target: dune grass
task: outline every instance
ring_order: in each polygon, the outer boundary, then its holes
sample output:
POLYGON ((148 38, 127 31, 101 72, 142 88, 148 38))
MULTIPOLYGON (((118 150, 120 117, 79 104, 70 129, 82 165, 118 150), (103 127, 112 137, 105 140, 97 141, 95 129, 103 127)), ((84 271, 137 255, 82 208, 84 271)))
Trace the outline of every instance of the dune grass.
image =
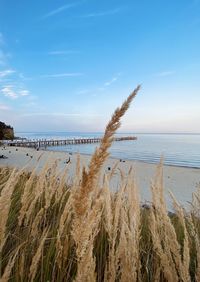
POLYGON ((48 162, 39 175, 34 172, 28 173, 25 169, 19 171, 6 168, 0 169, 0 282, 7 281, 78 281, 82 282, 105 281, 200 281, 200 191, 195 194, 191 207, 191 211, 186 213, 171 195, 175 213, 168 214, 163 193, 162 161, 158 166, 157 172, 150 188, 152 193, 152 203, 147 207, 141 207, 139 195, 135 182, 133 169, 130 169, 127 177, 122 171, 118 172, 120 176, 119 189, 115 192, 111 192, 110 185, 113 176, 117 171, 117 166, 111 171, 103 176, 103 181, 99 181, 102 166, 108 156, 108 150, 112 143, 114 133, 119 128, 121 119, 139 90, 138 86, 118 110, 116 110, 107 126, 101 143, 93 155, 88 168, 81 169, 79 156, 77 157, 76 172, 72 182, 67 181, 67 170, 61 173, 58 172, 56 163, 51 166, 48 162))

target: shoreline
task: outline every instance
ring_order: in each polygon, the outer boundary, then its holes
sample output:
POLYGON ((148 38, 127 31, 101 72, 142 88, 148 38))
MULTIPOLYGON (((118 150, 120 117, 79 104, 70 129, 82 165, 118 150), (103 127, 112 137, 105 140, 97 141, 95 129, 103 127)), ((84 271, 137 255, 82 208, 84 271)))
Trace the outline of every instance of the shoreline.
MULTIPOLYGON (((118 160, 122 159, 126 161, 135 162, 139 162, 149 164, 155 165, 155 166, 159 164, 159 162, 155 163, 157 162, 151 162, 146 160, 132 159, 123 158, 117 157, 109 156, 109 159, 113 159, 118 160)), ((162 164, 165 166, 181 168, 196 169, 200 171, 200 167, 192 166, 181 165, 171 164, 164 164, 166 163, 162 164)), ((65 151, 61 150, 55 151, 57 150, 41 149, 40 150, 40 151, 44 151, 55 152, 68 153, 69 155, 70 151, 65 151)), ((93 154, 82 153, 76 152, 72 152, 72 153, 77 155, 78 154, 83 155, 89 157, 93 156, 91 155, 93 154)))
MULTIPOLYGON (((174 133, 172 134, 156 132, 150 133, 141 133, 137 136, 137 133, 133 132, 117 132, 115 137, 125 136, 126 135, 135 136, 139 140, 129 143, 128 141, 127 146, 123 141, 120 145, 114 142, 111 149, 109 150, 112 158, 118 159, 122 158, 128 161, 138 161, 146 163, 155 164, 160 161, 161 156, 164 156, 164 165, 170 166, 200 169, 200 155, 198 152, 200 139, 200 134, 196 134, 174 133), (199 136, 199 137, 180 137, 180 135, 184 135, 199 136), (169 135, 175 135, 175 137, 167 136, 169 135), (160 135, 165 135, 168 137, 163 137, 160 135), (150 137, 147 135, 153 135, 150 137), (161 137, 156 137, 157 135, 161 137)), ((34 133, 32 132, 27 132, 27 134, 18 132, 17 134, 23 138, 26 137, 28 141, 46 141, 74 139, 97 138, 102 137, 103 132, 41 132, 34 133)), ((91 155, 94 151, 94 146, 78 147, 74 146, 71 148, 69 146, 47 146, 46 149, 49 151, 71 152, 76 153, 81 152, 81 154, 91 155)), ((40 147, 41 150, 45 149, 44 147, 40 147)))
MULTIPOLYGON (((76 170, 76 162, 78 153, 72 153, 72 155, 68 152, 44 150, 37 151, 31 148, 17 147, 11 147, 7 146, 5 150, 0 146, 0 155, 4 155, 9 158, 4 159, 0 159, 0 167, 4 167, 21 168, 26 167, 27 171, 31 171, 37 166, 37 172, 40 172, 46 162, 54 163, 56 159, 58 162, 58 171, 62 172, 66 166, 69 168, 69 178, 72 179, 76 170), (66 163, 69 159, 71 163, 66 163)), ((163 175, 165 196, 169 209, 171 209, 171 200, 168 191, 172 191, 178 201, 185 206, 192 201, 192 193, 196 191, 200 181, 200 169, 198 168, 185 167, 179 166, 163 165, 163 175)), ((122 170, 126 176, 131 166, 133 167, 135 180, 138 188, 141 200, 143 203, 151 201, 151 183, 155 176, 157 164, 154 164, 136 160, 129 160, 123 159, 122 163, 119 158, 109 157, 103 166, 102 171, 106 173, 118 162, 118 168, 122 170)), ((80 154, 81 167, 88 166, 91 156, 87 154, 80 154)), ((119 175, 115 175, 113 181, 112 190, 117 190, 119 179, 119 175)))

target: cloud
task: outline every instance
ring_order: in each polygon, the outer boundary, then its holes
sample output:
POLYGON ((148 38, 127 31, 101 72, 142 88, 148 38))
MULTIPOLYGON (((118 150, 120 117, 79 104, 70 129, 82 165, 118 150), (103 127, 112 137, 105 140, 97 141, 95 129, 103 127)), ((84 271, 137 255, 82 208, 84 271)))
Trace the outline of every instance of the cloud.
POLYGON ((12 86, 5 86, 5 87, 1 89, 1 91, 5 97, 8 97, 12 99, 17 99, 18 97, 17 93, 13 90, 12 86))
POLYGON ((47 116, 68 117, 97 117, 102 115, 96 114, 90 114, 74 113, 59 113, 55 112, 49 113, 43 112, 45 113, 39 112, 35 112, 37 113, 27 113, 23 114, 24 118, 26 116, 47 116))
POLYGON ((175 74, 175 71, 171 70, 169 71, 165 71, 155 74, 155 76, 162 77, 169 76, 175 74))
MULTIPOLYGON (((29 96, 29 92, 26 88, 22 82, 24 80, 24 76, 23 74, 12 69, 6 61, 7 58, 11 58, 11 56, 7 53, 8 54, 4 53, 0 48, 0 66, 2 63, 2 65, 6 64, 7 68, 8 69, 1 70, 0 73, 0 79, 1 85, 0 94, 1 94, 8 98, 12 99, 16 99, 22 97, 29 96)), ((3 37, 1 32, 0 35, 0 45, 3 41, 3 37)))
POLYGON ((121 74, 120 72, 119 74, 118 74, 111 79, 111 80, 104 83, 105 84, 103 85, 108 87, 109 86, 118 80, 118 79, 121 74))
POLYGON ((42 19, 45 19, 53 16, 64 11, 65 10, 72 8, 78 5, 80 2, 75 3, 67 4, 56 9, 51 11, 42 17, 42 19))
POLYGON ((20 90, 19 93, 20 96, 29 96, 30 94, 28 90, 20 90))
POLYGON ((112 78, 112 79, 106 82, 105 82, 103 86, 96 87, 95 89, 89 89, 91 88, 85 89, 81 89, 76 93, 77 95, 92 94, 93 97, 97 96, 97 92, 101 92, 103 91, 112 84, 116 82, 119 78, 121 76, 121 72, 117 74, 112 78))
POLYGON ((58 55, 64 55, 75 54, 80 53, 78 51, 70 50, 65 50, 61 51, 54 51, 48 52, 48 55, 53 55, 58 56, 56 55, 60 56, 58 55))
POLYGON ((85 75, 82 73, 78 73, 78 72, 76 73, 65 73, 49 74, 43 74, 38 76, 32 77, 23 77, 23 81, 30 80, 41 79, 56 78, 72 77, 76 77, 85 75))
POLYGON ((14 86, 15 85, 7 85, 3 87, 0 92, 6 97, 10 98, 11 99, 16 99, 22 97, 29 96, 30 94, 28 90, 24 89, 16 90, 14 86))
POLYGON ((3 78, 12 74, 16 72, 15 71, 11 69, 7 69, 9 70, 0 71, 0 78, 3 78))
POLYGON ((104 86, 109 86, 115 82, 115 80, 116 82, 118 78, 116 77, 113 78, 109 81, 104 84, 104 86))
POLYGON ((83 18, 90 18, 101 17, 111 15, 117 14, 121 9, 120 8, 116 8, 116 9, 109 10, 101 12, 92 13, 80 16, 83 18))
POLYGON ((6 110, 4 111, 9 110, 10 110, 10 106, 9 108, 8 106, 4 104, 0 104, 0 110, 6 110))
POLYGON ((81 73, 60 73, 58 74, 53 74, 45 75, 41 75, 40 78, 55 78, 70 77, 75 77, 84 75, 81 73))

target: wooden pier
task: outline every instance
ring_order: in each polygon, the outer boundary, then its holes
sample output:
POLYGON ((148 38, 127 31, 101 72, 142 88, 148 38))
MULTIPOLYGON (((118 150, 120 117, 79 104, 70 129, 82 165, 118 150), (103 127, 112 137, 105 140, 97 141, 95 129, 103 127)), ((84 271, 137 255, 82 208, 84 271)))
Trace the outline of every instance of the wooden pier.
MULTIPOLYGON (((8 143, 9 146, 26 147, 39 148, 41 147, 56 146, 71 145, 82 144, 99 143, 101 140, 101 138, 82 138, 78 139, 74 138, 75 139, 56 140, 35 140, 13 141, 8 143)), ((129 136, 125 137, 118 137, 114 138, 114 141, 120 141, 135 140, 138 138, 136 137, 129 136)))

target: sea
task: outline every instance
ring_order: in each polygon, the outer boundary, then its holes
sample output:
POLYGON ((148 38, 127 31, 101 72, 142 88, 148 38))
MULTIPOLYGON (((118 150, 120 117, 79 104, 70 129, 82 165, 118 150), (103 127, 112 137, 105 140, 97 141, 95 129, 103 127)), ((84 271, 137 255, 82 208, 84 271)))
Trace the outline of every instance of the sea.
MULTIPOLYGON (((196 168, 200 168, 200 134, 152 134, 130 133, 118 133, 115 137, 136 136, 137 140, 114 142, 113 143, 109 151, 111 157, 130 160, 137 160, 149 163, 158 163, 163 156, 164 160, 164 164, 175 166, 189 167, 196 168)), ((102 137, 103 133, 99 132, 100 133, 62 132, 16 132, 16 136, 33 140, 44 139, 42 140, 62 139, 102 137)), ((99 144, 95 143, 93 144, 67 145, 63 146, 47 147, 47 150, 55 151, 74 152, 78 152, 82 154, 87 154, 91 155, 99 144)))

